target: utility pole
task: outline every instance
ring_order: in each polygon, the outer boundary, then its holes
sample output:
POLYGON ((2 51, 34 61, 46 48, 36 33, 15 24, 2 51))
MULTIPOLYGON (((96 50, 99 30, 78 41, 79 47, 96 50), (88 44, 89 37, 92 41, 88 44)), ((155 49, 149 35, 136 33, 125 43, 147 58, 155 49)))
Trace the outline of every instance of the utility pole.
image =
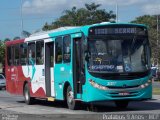
POLYGON ((159 61, 158 57, 159 57, 158 53, 159 47, 159 15, 157 13, 157 67, 159 67, 159 61))
POLYGON ((21 39, 23 36, 23 32, 22 34, 23 30, 23 14, 22 10, 23 0, 21 0, 20 10, 21 18, 21 32, 20 30, 21 39))
POLYGON ((118 4, 116 0, 116 22, 118 22, 118 4))

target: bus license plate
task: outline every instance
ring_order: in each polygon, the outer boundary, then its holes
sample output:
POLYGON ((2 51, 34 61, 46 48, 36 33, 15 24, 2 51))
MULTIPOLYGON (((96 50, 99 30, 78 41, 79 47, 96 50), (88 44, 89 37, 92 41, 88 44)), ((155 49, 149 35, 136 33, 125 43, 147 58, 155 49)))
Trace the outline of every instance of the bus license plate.
POLYGON ((131 94, 128 92, 122 92, 120 93, 119 94, 119 95, 123 95, 123 96, 131 94))

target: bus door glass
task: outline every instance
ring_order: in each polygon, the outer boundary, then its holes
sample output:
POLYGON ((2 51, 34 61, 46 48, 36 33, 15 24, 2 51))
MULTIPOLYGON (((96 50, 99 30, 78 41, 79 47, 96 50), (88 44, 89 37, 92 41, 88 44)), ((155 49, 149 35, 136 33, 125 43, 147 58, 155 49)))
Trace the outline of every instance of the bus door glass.
POLYGON ((74 50, 73 55, 73 61, 74 59, 73 63, 73 67, 74 81, 74 87, 75 91, 74 91, 75 93, 74 94, 78 93, 82 93, 82 83, 83 85, 85 80, 84 75, 84 52, 83 43, 83 39, 81 38, 75 38, 74 41, 74 45, 73 52, 74 50))
POLYGON ((48 42, 50 43, 46 43, 45 46, 45 77, 46 89, 46 93, 47 97, 53 96, 52 97, 56 96, 55 95, 54 84, 54 42, 48 42))

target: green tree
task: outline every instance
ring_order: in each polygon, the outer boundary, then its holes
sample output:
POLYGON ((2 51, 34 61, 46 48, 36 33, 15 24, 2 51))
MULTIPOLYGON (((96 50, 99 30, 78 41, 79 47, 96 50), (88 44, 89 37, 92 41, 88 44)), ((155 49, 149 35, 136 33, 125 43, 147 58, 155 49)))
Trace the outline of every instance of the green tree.
MULTIPOLYGON (((158 18, 154 15, 146 15, 138 17, 133 21, 131 22, 134 23, 144 24, 148 26, 149 38, 151 46, 152 52, 152 62, 156 64, 157 64, 157 56, 159 60, 160 63, 160 55, 158 51, 160 51, 160 48, 158 44, 157 46, 157 23, 156 18, 158 18)), ((159 36, 160 34, 160 33, 158 34, 159 36)), ((160 26, 160 21, 159 24, 160 26)))
POLYGON ((25 38, 30 36, 32 34, 30 32, 26 31, 22 31, 22 36, 25 38))
POLYGON ((0 41, 0 63, 4 64, 5 56, 5 42, 4 41, 0 41))
POLYGON ((13 40, 17 40, 21 38, 17 36, 13 38, 13 40))
POLYGON ((44 30, 49 30, 50 29, 48 24, 47 21, 43 27, 44 30))
POLYGON ((79 26, 91 24, 103 22, 110 21, 112 19, 116 20, 115 19, 115 15, 112 10, 108 12, 104 9, 100 9, 98 8, 102 5, 98 4, 93 3, 89 4, 85 4, 85 7, 84 8, 80 8, 78 9, 75 7, 74 7, 70 10, 66 10, 64 11, 62 16, 60 16, 57 20, 53 22, 50 25, 47 23, 46 22, 42 29, 45 30, 49 30, 64 26, 79 26))
POLYGON ((6 42, 11 40, 9 38, 5 38, 4 41, 6 42))

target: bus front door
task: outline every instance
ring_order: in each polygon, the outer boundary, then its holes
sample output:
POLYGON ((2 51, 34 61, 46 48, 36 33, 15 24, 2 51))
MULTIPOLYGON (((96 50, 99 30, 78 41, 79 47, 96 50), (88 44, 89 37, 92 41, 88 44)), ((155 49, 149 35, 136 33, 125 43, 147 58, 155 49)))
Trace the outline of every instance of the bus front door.
POLYGON ((54 42, 48 42, 50 43, 46 43, 45 46, 45 78, 46 92, 46 96, 49 97, 53 97, 55 96, 54 83, 54 68, 53 70, 54 66, 54 42))
POLYGON ((84 51, 83 53, 82 42, 82 38, 76 38, 75 40, 74 38, 74 42, 73 45, 74 43, 73 54, 73 61, 74 59, 73 64, 73 76, 74 92, 74 93, 75 96, 73 97, 77 98, 76 94, 82 94, 82 86, 84 82, 85 79, 84 74, 84 64, 83 55, 84 51))

